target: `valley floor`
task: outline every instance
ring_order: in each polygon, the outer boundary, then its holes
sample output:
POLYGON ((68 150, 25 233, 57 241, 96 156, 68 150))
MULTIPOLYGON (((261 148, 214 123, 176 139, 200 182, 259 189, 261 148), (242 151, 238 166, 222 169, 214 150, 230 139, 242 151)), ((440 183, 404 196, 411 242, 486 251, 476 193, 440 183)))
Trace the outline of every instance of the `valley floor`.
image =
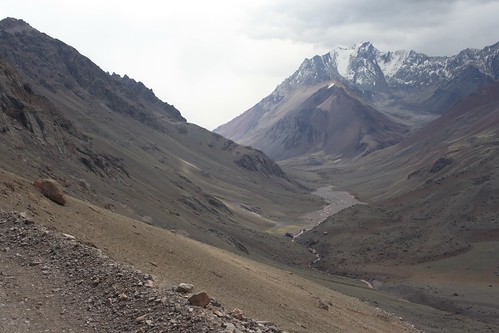
MULTIPOLYGON (((22 228, 35 226, 41 230, 57 230, 74 236, 77 241, 89 245, 91 249, 122 263, 131 265, 142 272, 138 277, 145 286, 151 274, 158 292, 164 292, 181 282, 187 282, 207 291, 210 296, 216 298, 228 309, 240 308, 245 315, 274 323, 289 332, 417 332, 409 324, 395 316, 366 304, 361 300, 344 295, 321 283, 305 276, 303 272, 257 262, 189 239, 167 230, 160 229, 70 197, 66 206, 56 205, 37 192, 31 182, 0 170, 0 210, 22 212, 35 224, 21 224, 22 228)), ((24 254, 35 240, 28 237, 25 244, 18 239, 17 247, 3 239, 1 249, 9 248, 1 253, 2 269, 0 294, 2 298, 2 328, 10 332, 37 332, 42 327, 49 327, 52 331, 85 332, 94 327, 121 327, 146 328, 148 332, 154 332, 150 325, 163 320, 177 320, 170 313, 179 314, 183 313, 169 310, 161 315, 141 318, 145 313, 133 310, 124 317, 118 317, 119 323, 101 321, 97 318, 110 318, 105 311, 119 311, 120 295, 91 287, 105 286, 98 264, 87 268, 78 265, 79 258, 58 257, 64 255, 60 248, 48 249, 37 253, 36 247, 31 249, 31 255, 24 254), (79 274, 88 274, 66 285, 62 280, 76 277, 75 273, 57 275, 61 272, 54 263, 45 263, 55 253, 63 271, 66 266, 77 270, 79 274), (70 317, 69 313, 83 313, 82 317, 70 317), (90 294, 81 294, 78 288, 82 288, 90 294), (97 291, 99 295, 92 294, 92 290, 97 291)), ((154 307, 147 302, 156 303, 157 295, 144 294, 141 299, 146 301, 144 308, 154 307)), ((131 286, 139 289, 137 295, 149 291, 135 281, 131 286)), ((360 284, 348 286, 361 292, 370 291, 360 284)), ((180 328, 184 320, 179 319, 180 328)), ((336 286, 342 283, 330 282, 336 286)))

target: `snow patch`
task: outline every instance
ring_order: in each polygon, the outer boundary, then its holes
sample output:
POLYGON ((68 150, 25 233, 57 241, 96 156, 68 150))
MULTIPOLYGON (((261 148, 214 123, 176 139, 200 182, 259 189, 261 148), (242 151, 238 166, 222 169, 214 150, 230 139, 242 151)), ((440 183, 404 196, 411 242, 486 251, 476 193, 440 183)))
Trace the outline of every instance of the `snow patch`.
POLYGON ((378 55, 377 60, 379 66, 385 77, 389 78, 394 76, 402 66, 407 58, 409 52, 404 50, 401 50, 393 52, 389 52, 378 55))
POLYGON ((350 69, 350 64, 355 52, 360 48, 356 45, 347 48, 339 47, 335 48, 331 53, 331 57, 334 61, 339 74, 343 77, 350 80, 353 79, 354 74, 350 69))

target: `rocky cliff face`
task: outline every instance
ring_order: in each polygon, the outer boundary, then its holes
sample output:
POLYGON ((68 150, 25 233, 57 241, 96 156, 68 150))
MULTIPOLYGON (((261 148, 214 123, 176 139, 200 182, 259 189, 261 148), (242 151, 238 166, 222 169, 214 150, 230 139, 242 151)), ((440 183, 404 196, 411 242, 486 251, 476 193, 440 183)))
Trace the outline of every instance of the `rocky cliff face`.
POLYGON ((32 80, 34 84, 39 85, 48 91, 54 93, 58 91, 77 91, 85 100, 98 99, 103 100, 112 111, 128 115, 153 127, 157 117, 165 117, 172 121, 186 122, 179 111, 172 106, 159 100, 154 94, 141 83, 126 77, 121 77, 117 75, 109 75, 73 48, 34 29, 24 21, 8 18, 0 22, 0 56, 10 62, 21 74, 25 80, 32 80))
POLYGON ((68 136, 73 136, 85 140, 85 136, 78 132, 71 122, 55 109, 54 105, 48 100, 42 96, 36 94, 30 84, 22 81, 17 73, 10 64, 0 59, 0 132, 11 146, 20 148, 28 146, 31 144, 39 144, 48 147, 56 152, 65 153, 67 146, 65 142, 68 136))
MULTIPOLYGON (((55 135, 44 135, 50 122, 41 120, 42 114, 51 110, 51 117, 56 114, 64 129, 75 132, 76 130, 71 123, 43 94, 75 94, 86 103, 91 104, 94 100, 102 101, 105 107, 111 111, 128 116, 155 130, 167 132, 167 128, 158 119, 165 119, 171 122, 185 123, 186 121, 175 107, 158 99, 152 90, 126 75, 109 74, 104 72, 87 58, 80 54, 73 48, 38 31, 22 20, 9 18, 0 21, 0 58, 7 60, 0 63, 4 71, 2 78, 4 83, 2 100, 5 114, 17 120, 30 131, 45 140, 49 140, 55 135), (25 102, 31 100, 34 105, 25 102), (11 86, 17 87, 12 91, 11 86)), ((267 157, 259 156, 258 160, 266 162, 254 168, 266 174, 283 176, 283 172, 275 165, 267 161, 267 157)), ((258 152, 251 152, 252 155, 262 155, 258 152)), ((4 121, 5 131, 8 124, 4 121)))

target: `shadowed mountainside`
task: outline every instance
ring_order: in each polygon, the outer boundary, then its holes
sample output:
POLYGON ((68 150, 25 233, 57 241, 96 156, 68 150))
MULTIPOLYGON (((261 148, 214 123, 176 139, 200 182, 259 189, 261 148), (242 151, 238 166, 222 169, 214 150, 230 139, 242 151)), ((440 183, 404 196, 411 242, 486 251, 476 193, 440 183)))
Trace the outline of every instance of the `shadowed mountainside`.
POLYGON ((73 48, 36 30, 21 20, 5 19, 0 24, 0 77, 2 109, 0 115, 1 167, 31 179, 48 177, 58 180, 70 194, 123 214, 166 228, 179 230, 198 240, 245 254, 271 256, 278 260, 300 263, 304 250, 294 245, 291 250, 281 248, 284 240, 264 232, 299 218, 303 212, 322 203, 317 198, 309 195, 304 187, 289 179, 277 165, 260 151, 238 145, 231 141, 187 122, 174 107, 159 100, 150 89, 126 76, 109 75, 73 48))

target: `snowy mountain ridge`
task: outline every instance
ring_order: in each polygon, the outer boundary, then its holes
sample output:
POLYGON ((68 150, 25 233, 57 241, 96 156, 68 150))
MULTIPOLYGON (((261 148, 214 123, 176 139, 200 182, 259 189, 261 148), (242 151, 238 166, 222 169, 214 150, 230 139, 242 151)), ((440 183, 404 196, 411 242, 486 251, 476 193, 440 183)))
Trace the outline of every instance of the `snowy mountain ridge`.
POLYGON ((382 91, 388 88, 416 89, 425 86, 433 86, 443 84, 468 67, 477 69, 480 73, 495 80, 499 77, 499 43, 486 47, 482 50, 472 49, 466 49, 453 56, 429 56, 413 51, 402 50, 383 52, 378 50, 369 41, 349 47, 337 47, 327 54, 309 59, 305 59, 298 70, 284 82, 284 88, 292 88, 302 84, 314 84, 332 80, 337 80, 364 90, 382 91))

